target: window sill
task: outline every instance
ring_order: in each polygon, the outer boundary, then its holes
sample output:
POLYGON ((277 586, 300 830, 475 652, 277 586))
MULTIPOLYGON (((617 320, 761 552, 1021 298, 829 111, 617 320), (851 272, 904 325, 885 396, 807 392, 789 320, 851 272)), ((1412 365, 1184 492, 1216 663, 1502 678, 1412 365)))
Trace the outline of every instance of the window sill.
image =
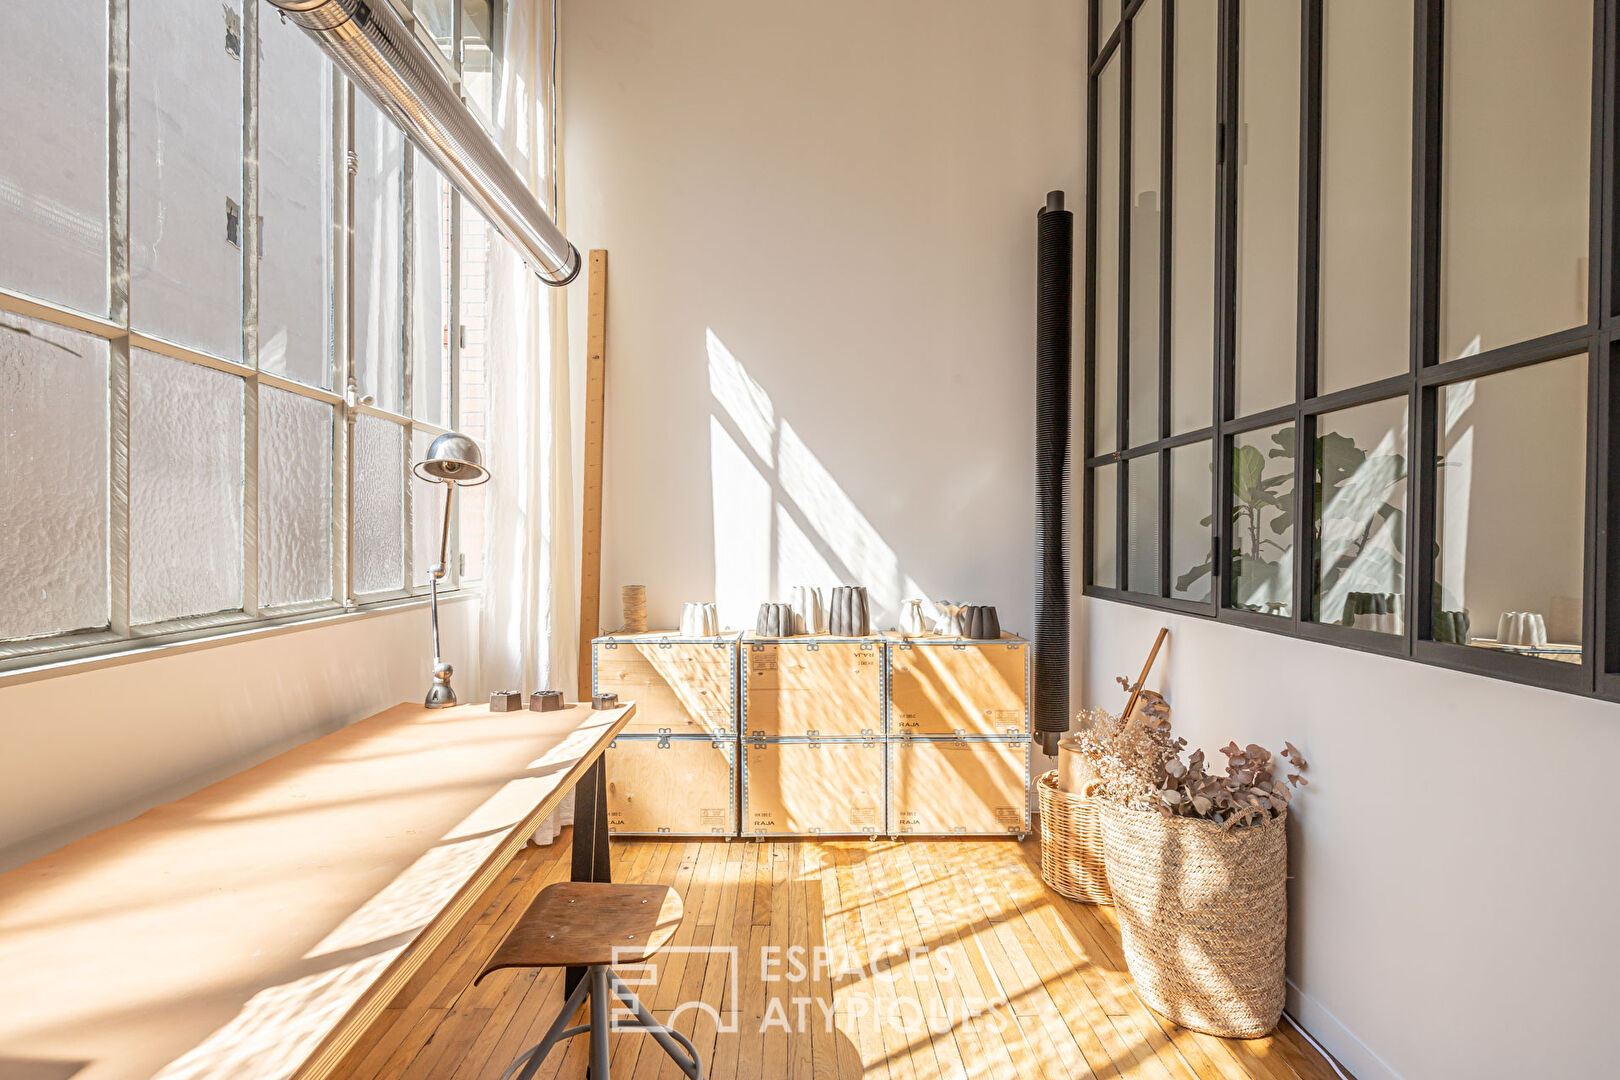
MULTIPOLYGON (((38 654, 25 665, 0 672, 0 688, 261 639, 427 607, 430 601, 428 595, 414 595, 349 610, 327 611, 285 621, 231 626, 199 631, 178 640, 143 642, 138 639, 118 642, 119 647, 90 646, 98 651, 86 655, 38 654)), ((441 606, 481 598, 481 590, 457 590, 440 597, 441 606)))

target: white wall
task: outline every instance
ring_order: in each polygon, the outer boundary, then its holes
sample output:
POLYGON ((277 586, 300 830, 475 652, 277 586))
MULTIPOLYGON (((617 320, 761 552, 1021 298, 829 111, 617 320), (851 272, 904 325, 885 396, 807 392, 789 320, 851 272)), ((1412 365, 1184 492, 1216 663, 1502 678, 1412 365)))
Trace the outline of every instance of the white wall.
POLYGON ((1179 733, 1212 755, 1230 739, 1276 747, 1291 739, 1309 759, 1311 783, 1299 797, 1291 829, 1290 1011, 1360 1078, 1557 1077, 1613 1075, 1614 959, 1620 955, 1612 795, 1598 773, 1620 754, 1620 710, 1617 706, 1411 663, 1103 601, 1081 602, 1080 702, 1120 707, 1113 675, 1137 671, 1159 625, 1172 629, 1152 682, 1164 688, 1179 733))
MULTIPOLYGON (((427 607, 420 605, 211 645, 184 649, 31 681, 0 685, 0 870, 25 862, 74 839, 182 795, 280 751, 401 702, 421 700, 429 680, 431 656, 427 607)), ((467 596, 440 607, 445 654, 456 666, 455 685, 464 701, 476 700, 480 686, 477 661, 478 601, 467 596)))
MULTIPOLYGON (((898 600, 911 597, 997 604, 1006 628, 1032 632, 1035 213, 1048 189, 1063 188, 1078 209, 1081 189, 1084 24, 1080 4, 1051 0, 992 6, 975 0, 847 0, 811 5, 728 0, 569 0, 563 7, 563 115, 568 233, 579 247, 609 249, 603 626, 619 625, 618 585, 646 583, 653 626, 674 626, 682 600, 717 599, 723 624, 751 627, 757 605, 799 584, 866 583, 881 625, 893 625, 898 600)), ((583 363, 584 289, 571 290, 574 362, 583 363)))

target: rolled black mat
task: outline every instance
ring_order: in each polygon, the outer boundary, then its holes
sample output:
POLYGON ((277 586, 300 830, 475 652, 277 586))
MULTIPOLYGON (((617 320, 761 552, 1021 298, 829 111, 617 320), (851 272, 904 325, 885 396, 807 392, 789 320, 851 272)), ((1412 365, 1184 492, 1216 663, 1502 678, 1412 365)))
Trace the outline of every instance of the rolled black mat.
POLYGON ((1066 732, 1069 726, 1069 648, 1070 642, 1068 505, 1072 370, 1073 213, 1063 209, 1063 192, 1054 190, 1038 213, 1036 345, 1036 420, 1037 566, 1033 671, 1034 695, 1034 729, 1037 734, 1066 732))

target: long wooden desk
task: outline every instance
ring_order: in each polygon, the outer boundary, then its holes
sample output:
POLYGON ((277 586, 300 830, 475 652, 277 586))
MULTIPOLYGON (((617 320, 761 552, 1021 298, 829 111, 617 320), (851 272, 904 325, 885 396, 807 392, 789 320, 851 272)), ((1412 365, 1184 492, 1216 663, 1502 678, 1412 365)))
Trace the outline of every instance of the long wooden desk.
POLYGON ((273 1080, 322 1077, 576 783, 575 880, 608 879, 602 753, 635 712, 628 703, 615 710, 493 713, 483 704, 436 711, 401 704, 0 876, 0 1076, 84 1080, 273 1080))

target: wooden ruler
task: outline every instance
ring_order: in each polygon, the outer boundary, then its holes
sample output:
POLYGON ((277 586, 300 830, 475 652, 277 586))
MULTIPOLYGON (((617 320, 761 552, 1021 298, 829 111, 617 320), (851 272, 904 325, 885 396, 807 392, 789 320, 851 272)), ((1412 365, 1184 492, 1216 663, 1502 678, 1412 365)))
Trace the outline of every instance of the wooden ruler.
POLYGON ((605 381, 605 330, 607 251, 598 249, 589 252, 587 346, 582 515, 581 580, 579 611, 578 699, 590 701, 592 641, 600 632, 601 572, 601 534, 605 381))

